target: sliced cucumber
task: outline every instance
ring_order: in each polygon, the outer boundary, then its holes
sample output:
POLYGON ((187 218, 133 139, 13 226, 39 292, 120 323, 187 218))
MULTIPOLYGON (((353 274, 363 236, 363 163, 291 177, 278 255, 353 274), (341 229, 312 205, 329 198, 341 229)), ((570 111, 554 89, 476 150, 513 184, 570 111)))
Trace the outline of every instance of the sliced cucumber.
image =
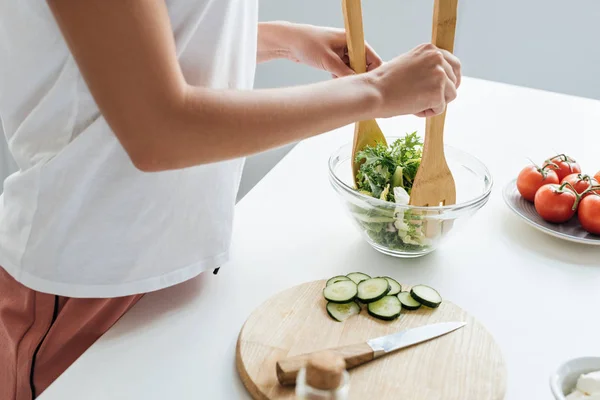
POLYGON ((326 282, 326 286, 328 286, 339 281, 350 280, 348 277, 339 275, 341 276, 336 276, 331 278, 326 282))
POLYGON ((328 302, 326 306, 326 310, 330 317, 337 321, 342 322, 351 317, 360 313, 361 308, 356 302, 352 301, 345 303, 340 303, 328 302))
POLYGON ((384 296, 384 297, 374 302, 368 304, 368 313, 372 316, 379 319, 386 320, 391 320, 395 319, 400 315, 402 307, 401 303, 397 296, 384 296))
POLYGON ((326 299, 331 302, 338 303, 346 303, 352 301, 356 297, 357 293, 357 285, 353 281, 349 280, 343 280, 332 284, 328 286, 323 290, 323 294, 326 299))
POLYGON ((399 299, 403 307, 409 310, 415 310, 421 307, 421 303, 420 303, 414 299, 408 291, 403 291, 405 292, 400 292, 397 296, 399 299))
POLYGON ((354 272, 347 275, 345 276, 347 277, 351 280, 357 284, 358 284, 362 281, 367 280, 372 278, 370 276, 363 273, 358 272, 354 272))
POLYGON ((373 278, 362 281, 358 285, 358 299, 364 303, 369 303, 374 302, 378 300, 387 295, 391 288, 389 282, 384 278, 373 278))
POLYGON ((395 280, 391 278, 386 276, 387 277, 384 277, 388 282, 390 285, 391 289, 388 293, 387 295, 396 295, 400 293, 402 289, 402 286, 395 280))
POLYGON ((428 286, 424 285, 417 285, 412 288, 410 292, 412 298, 423 305, 433 308, 437 308, 442 302, 442 298, 438 292, 434 289, 428 286))

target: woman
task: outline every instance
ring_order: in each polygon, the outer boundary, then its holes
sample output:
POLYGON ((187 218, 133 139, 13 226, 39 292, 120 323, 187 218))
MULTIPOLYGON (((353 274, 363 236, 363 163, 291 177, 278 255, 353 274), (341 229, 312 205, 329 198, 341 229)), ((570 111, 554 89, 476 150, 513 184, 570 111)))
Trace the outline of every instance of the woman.
POLYGON ((0 368, 0 399, 34 399, 145 293, 178 284, 227 261, 234 205, 244 156, 317 135, 358 120, 407 114, 430 116, 440 113, 455 96, 460 80, 460 64, 453 55, 425 44, 384 64, 370 48, 367 57, 370 71, 356 76, 348 66, 343 31, 286 23, 257 23, 257 0, 48 0, 3 1, 0 6, 0 118, 19 171, 6 180, 0 208, 0 368), (283 57, 327 70, 340 79, 305 86, 251 91, 256 63, 283 57))

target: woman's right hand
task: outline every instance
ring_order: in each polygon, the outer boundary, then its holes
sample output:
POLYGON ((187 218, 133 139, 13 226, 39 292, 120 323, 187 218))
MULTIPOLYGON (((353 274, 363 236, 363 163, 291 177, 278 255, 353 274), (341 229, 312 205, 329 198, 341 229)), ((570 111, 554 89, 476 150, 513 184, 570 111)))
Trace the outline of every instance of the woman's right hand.
POLYGON ((380 104, 377 111, 376 118, 385 118, 400 115, 414 114, 421 117, 429 117, 440 114, 445 110, 447 104, 456 98, 461 79, 461 66, 458 57, 429 43, 423 44, 368 73, 366 77, 377 90, 380 95, 380 104))

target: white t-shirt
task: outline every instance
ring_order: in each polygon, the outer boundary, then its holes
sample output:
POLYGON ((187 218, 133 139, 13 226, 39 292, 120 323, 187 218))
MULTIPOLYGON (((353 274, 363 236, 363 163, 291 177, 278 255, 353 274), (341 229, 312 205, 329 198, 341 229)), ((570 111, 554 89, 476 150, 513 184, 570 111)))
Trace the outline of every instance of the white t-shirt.
MULTIPOLYGON (((19 282, 35 290, 70 297, 115 297, 153 291, 182 282, 226 262, 230 243, 234 206, 243 164, 242 159, 159 173, 144 173, 137 170, 100 113, 44 0, 25 0, 0 2, 0 117, 10 149, 20 170, 6 179, 0 202, 0 265, 19 282)), ((188 84, 215 88, 252 89, 256 60, 257 24, 257 0, 166 0, 177 46, 177 56, 188 84)))

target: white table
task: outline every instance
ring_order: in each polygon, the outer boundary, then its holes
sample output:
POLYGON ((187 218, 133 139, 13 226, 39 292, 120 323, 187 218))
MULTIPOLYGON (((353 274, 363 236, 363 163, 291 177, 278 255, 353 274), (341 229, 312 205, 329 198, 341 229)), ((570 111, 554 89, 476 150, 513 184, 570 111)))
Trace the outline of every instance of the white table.
MULTIPOLYGON (((238 204, 231 260, 216 277, 209 272, 185 284, 145 296, 140 303, 87 352, 42 395, 41 400, 98 399, 249 399, 236 373, 234 362, 237 333, 252 310, 275 293, 302 282, 360 270, 376 275, 391 275, 406 283, 425 282, 439 289, 443 295, 473 314, 491 331, 504 353, 508 369, 508 399, 550 399, 548 377, 558 364, 574 356, 600 355, 600 320, 597 316, 600 305, 600 248, 566 243, 534 230, 515 217, 502 202, 501 189, 527 162, 526 157, 541 160, 558 151, 570 153, 595 173, 600 167, 600 102, 466 78, 456 101, 448 108, 446 141, 475 155, 486 163, 496 180, 490 203, 476 214, 467 227, 443 248, 423 259, 399 260, 376 253, 361 238, 344 213, 327 179, 327 157, 341 144, 351 140, 351 126, 301 143, 238 204)), ((392 134, 424 129, 424 121, 413 116, 381 121, 383 131, 392 134)))

